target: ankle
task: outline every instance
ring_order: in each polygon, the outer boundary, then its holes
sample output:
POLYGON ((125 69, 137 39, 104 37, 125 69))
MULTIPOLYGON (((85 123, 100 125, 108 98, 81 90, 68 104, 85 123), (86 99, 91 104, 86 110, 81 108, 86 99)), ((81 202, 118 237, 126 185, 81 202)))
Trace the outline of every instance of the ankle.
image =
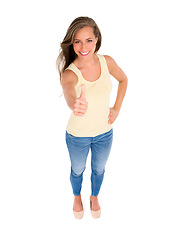
POLYGON ((81 202, 81 195, 77 196, 74 195, 74 200, 78 202, 81 202))
POLYGON ((83 206, 81 198, 81 196, 74 196, 73 210, 77 212, 79 212, 83 210, 83 206))
POLYGON ((98 196, 95 196, 91 195, 90 198, 92 200, 98 200, 98 196))

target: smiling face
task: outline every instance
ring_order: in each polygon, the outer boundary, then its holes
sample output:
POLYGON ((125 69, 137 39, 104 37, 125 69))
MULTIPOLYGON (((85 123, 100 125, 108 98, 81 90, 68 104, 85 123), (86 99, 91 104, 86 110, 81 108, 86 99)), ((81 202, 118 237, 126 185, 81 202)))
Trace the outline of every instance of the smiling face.
POLYGON ((79 58, 89 58, 87 57, 92 56, 95 51, 96 45, 98 38, 96 38, 91 27, 87 26, 88 27, 84 27, 77 31, 77 32, 74 38, 73 47, 75 52, 79 58))

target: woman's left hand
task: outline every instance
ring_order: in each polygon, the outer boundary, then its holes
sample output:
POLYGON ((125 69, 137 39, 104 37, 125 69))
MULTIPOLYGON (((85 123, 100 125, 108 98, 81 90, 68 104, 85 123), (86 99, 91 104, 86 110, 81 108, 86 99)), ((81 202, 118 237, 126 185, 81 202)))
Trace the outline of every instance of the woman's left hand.
POLYGON ((119 109, 114 108, 110 108, 110 112, 108 118, 108 122, 109 124, 113 124, 117 117, 118 117, 119 113, 119 109))

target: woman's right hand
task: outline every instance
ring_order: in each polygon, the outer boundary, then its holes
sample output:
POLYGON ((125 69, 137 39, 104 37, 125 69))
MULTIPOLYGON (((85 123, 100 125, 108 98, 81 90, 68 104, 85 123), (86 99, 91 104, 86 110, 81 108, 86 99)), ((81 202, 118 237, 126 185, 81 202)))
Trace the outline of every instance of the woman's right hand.
POLYGON ((74 111, 73 109, 74 115, 78 116, 82 116, 86 113, 88 106, 88 102, 86 100, 85 90, 85 86, 83 83, 81 86, 81 92, 80 97, 76 99, 76 101, 74 105, 74 111))

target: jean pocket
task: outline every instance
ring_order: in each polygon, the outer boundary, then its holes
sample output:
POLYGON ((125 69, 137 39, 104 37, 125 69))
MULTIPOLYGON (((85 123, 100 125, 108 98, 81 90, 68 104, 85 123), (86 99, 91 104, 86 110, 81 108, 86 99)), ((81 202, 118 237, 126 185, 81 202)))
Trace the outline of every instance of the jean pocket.
POLYGON ((99 141, 104 141, 102 142, 106 141, 104 142, 112 141, 113 137, 113 129, 111 129, 111 130, 99 136, 99 141))
POLYGON ((69 141, 73 143, 74 144, 76 144, 80 142, 80 138, 75 136, 74 136, 66 131, 66 141, 69 141))

